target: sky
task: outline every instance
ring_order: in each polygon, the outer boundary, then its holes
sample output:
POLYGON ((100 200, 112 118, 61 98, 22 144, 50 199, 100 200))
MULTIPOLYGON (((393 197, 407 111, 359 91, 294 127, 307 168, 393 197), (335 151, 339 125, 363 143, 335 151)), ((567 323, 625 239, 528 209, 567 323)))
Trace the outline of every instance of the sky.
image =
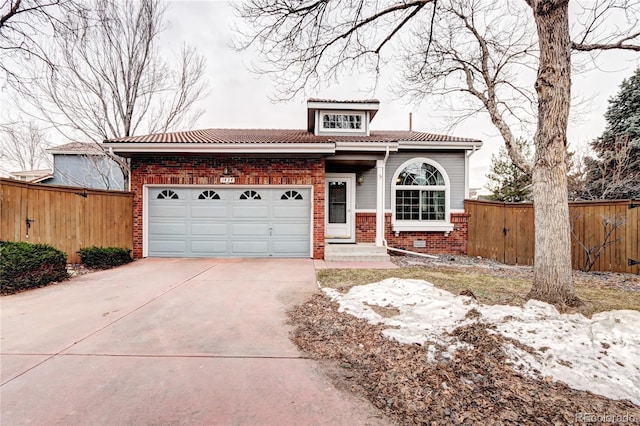
MULTIPOLYGON (((161 37, 162 50, 168 55, 176 54, 184 43, 194 46, 207 59, 207 70, 210 92, 200 103, 205 112, 194 128, 303 128, 306 124, 306 99, 300 97, 286 103, 273 103, 270 99, 275 92, 273 84, 267 76, 260 76, 250 71, 249 67, 257 53, 252 50, 237 52, 231 48, 235 34, 232 30, 235 17, 229 2, 212 0, 200 1, 176 0, 170 2, 167 13, 168 27, 161 37)), ((353 99, 376 98, 380 100, 380 110, 372 122, 372 130, 408 130, 409 112, 413 112, 413 130, 482 139, 484 147, 470 158, 470 184, 472 188, 484 186, 492 155, 496 153, 503 142, 487 116, 481 115, 468 119, 452 130, 447 127, 447 111, 437 110, 427 101, 419 105, 412 105, 396 98, 389 88, 384 76, 393 74, 393 69, 382 69, 383 78, 372 93, 372 80, 356 71, 317 93, 306 93, 310 97, 341 99, 353 99)), ((606 55, 606 62, 600 68, 585 75, 574 75, 574 93, 582 93, 589 98, 589 110, 580 114, 580 121, 570 124, 569 141, 572 146, 585 145, 601 133, 605 125, 603 115, 607 106, 607 100, 617 92, 620 83, 640 65, 639 54, 614 53, 606 55)), ((67 143, 65 139, 57 138, 53 144, 67 143)))
MULTIPOLYGON (((169 11, 170 27, 165 35, 170 35, 174 50, 183 42, 193 45, 207 57, 211 92, 203 104, 206 112, 197 124, 199 128, 219 127, 244 128, 304 128, 306 121, 306 106, 304 97, 285 103, 273 103, 269 100, 275 92, 271 80, 266 76, 260 76, 248 70, 255 57, 255 51, 236 52, 231 47, 234 38, 233 25, 235 17, 229 4, 224 1, 180 1, 171 2, 169 11)), ((504 143, 486 115, 481 115, 467 120, 451 131, 447 128, 446 111, 437 111, 426 102, 421 105, 412 105, 396 98, 382 80, 375 92, 366 90, 372 85, 370 80, 360 81, 358 71, 354 70, 353 74, 320 92, 306 95, 320 98, 353 99, 376 98, 380 100, 380 110, 372 122, 372 130, 408 130, 409 112, 413 112, 413 129, 419 131, 450 134, 481 139, 484 143, 483 148, 471 157, 470 168, 470 187, 481 187, 485 185, 485 176, 489 170, 491 158, 504 143)), ((626 53, 608 53, 600 68, 583 75, 573 74, 573 92, 588 98, 587 105, 582 107, 578 120, 571 123, 568 134, 571 146, 586 145, 591 140, 601 134, 606 124, 603 115, 607 107, 607 100, 616 94, 623 79, 631 76, 636 67, 640 66, 640 55, 626 53)), ((383 70, 383 74, 389 74, 393 70, 383 70)))

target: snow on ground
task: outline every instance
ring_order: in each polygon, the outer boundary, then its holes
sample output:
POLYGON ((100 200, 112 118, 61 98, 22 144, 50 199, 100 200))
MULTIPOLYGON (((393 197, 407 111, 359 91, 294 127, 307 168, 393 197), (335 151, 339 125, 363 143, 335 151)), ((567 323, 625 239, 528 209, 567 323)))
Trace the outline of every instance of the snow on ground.
MULTIPOLYGON (((587 318, 580 314, 561 314, 551 305, 533 300, 528 301, 523 307, 501 305, 483 306, 468 296, 455 296, 451 293, 437 288, 427 281, 391 278, 377 283, 351 288, 348 293, 342 294, 333 289, 324 289, 325 293, 340 305, 340 310, 373 323, 396 327, 384 330, 386 336, 405 344, 432 342, 447 346, 450 352, 467 344, 445 334, 460 326, 477 321, 495 325, 494 331, 535 349, 534 355, 511 343, 504 348, 514 367, 526 372, 538 370, 543 377, 549 376, 579 390, 586 390, 614 399, 628 399, 640 406, 640 312, 629 310, 603 312, 587 318), (369 306, 396 307, 401 313, 391 317, 382 317, 369 306), (465 318, 466 313, 475 308, 482 315, 478 318, 465 318)), ((432 345, 428 350, 432 355, 435 349, 432 345)))

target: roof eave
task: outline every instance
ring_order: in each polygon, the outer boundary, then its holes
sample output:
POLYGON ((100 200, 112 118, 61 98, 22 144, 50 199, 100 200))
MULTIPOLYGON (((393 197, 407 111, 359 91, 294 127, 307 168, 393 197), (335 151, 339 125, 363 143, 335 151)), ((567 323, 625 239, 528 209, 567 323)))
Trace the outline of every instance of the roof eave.
POLYGON ((400 140, 398 143, 398 149, 401 150, 444 149, 465 150, 482 148, 481 147, 483 143, 479 140, 457 141, 416 141, 400 140))
POLYGON ((387 148, 391 152, 398 152, 398 142, 394 141, 366 142, 356 141, 335 141, 336 151, 347 151, 370 152, 386 152, 387 148))
POLYGON ((235 143, 217 144, 195 143, 129 143, 105 142, 104 146, 113 149, 114 153, 119 154, 169 154, 190 153, 213 154, 221 153, 232 154, 293 154, 300 153, 331 154, 335 152, 335 143, 235 143))

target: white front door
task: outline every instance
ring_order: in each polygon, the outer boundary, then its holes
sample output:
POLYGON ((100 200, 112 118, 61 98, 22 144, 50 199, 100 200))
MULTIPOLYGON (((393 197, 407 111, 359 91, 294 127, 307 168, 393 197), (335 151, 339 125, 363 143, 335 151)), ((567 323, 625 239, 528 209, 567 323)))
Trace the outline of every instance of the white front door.
POLYGON ((355 242, 355 174, 336 174, 326 173, 325 214, 325 239, 338 242, 355 242))

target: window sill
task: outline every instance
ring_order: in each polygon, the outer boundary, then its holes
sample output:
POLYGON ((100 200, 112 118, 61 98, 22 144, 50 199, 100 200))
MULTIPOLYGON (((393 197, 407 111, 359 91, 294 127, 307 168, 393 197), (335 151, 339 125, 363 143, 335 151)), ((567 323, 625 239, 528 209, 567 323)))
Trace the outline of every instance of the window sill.
POLYGON ((397 221, 392 223, 392 228, 393 232, 444 232, 448 233, 454 230, 454 226, 452 223, 446 222, 433 222, 429 223, 419 222, 407 222, 405 223, 397 221))

